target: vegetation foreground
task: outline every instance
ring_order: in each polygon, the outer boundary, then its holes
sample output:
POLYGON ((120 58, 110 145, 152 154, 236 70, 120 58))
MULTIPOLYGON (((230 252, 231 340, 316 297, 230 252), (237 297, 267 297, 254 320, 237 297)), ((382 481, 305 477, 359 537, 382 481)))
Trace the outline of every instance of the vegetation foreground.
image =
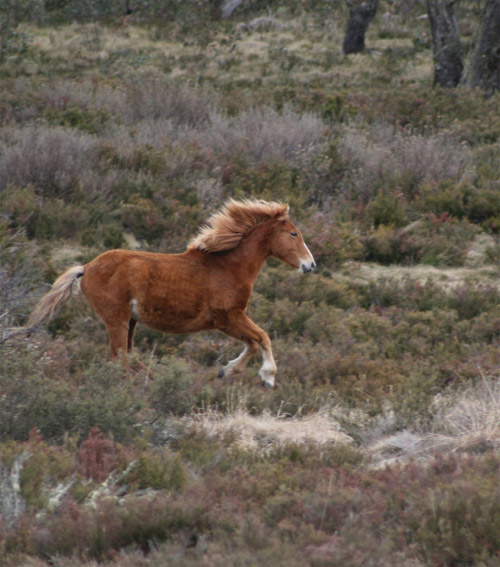
MULTIPOLYGON (((157 12, 117 16, 113 9, 100 13, 99 2, 8 2, 19 8, 14 19, 4 20, 0 45, 0 401, 0 566, 202 566, 494 567, 500 557, 500 267, 500 98, 463 88, 444 90, 432 88, 432 53, 423 2, 383 2, 368 32, 366 53, 346 56, 340 51, 347 10, 342 2, 243 3, 230 19, 220 20, 203 4, 150 2, 157 12), (46 329, 30 337, 9 334, 25 324, 34 305, 59 273, 114 247, 179 253, 207 218, 229 197, 286 201, 318 265, 316 273, 303 275, 270 260, 256 282, 248 314, 270 334, 278 366, 277 387, 269 392, 259 387, 257 355, 239 380, 217 379, 217 371, 240 351, 238 343, 217 332, 170 337, 139 327, 130 363, 135 371, 124 380, 120 367, 108 361, 107 331, 81 296, 74 297, 46 329)), ((469 48, 477 15, 473 3, 462 2, 459 15, 462 36, 469 48)))

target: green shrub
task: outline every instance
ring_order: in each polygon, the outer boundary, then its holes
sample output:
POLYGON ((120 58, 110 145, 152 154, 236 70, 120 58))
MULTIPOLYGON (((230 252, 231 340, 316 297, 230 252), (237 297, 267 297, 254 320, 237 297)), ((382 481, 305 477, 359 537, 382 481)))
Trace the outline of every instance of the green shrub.
POLYGON ((465 220, 461 221, 443 212, 439 217, 430 212, 425 217, 403 229, 397 230, 389 226, 382 226, 364 238, 365 256, 367 260, 380 262, 384 264, 399 263, 411 264, 420 263, 438 266, 460 266, 464 264, 468 248, 478 231, 476 226, 465 220))
POLYGON ((192 382, 192 374, 187 363, 180 359, 171 356, 162 363, 155 366, 155 383, 150 400, 151 406, 159 415, 164 416, 171 414, 182 414, 189 410, 192 403, 192 400, 189 389, 192 382))
POLYGON ((337 223, 335 218, 330 218, 326 215, 322 213, 317 213, 304 223, 302 228, 304 237, 314 256, 318 267, 330 269, 337 267, 347 260, 361 260, 363 257, 363 244, 359 228, 353 223, 337 223))
POLYGON ((29 439, 24 448, 28 453, 27 459, 23 465, 20 477, 20 486, 21 494, 25 503, 34 510, 39 510, 45 508, 50 504, 48 494, 47 487, 52 486, 60 482, 67 482, 74 471, 74 461, 71 455, 62 448, 50 446, 44 442, 39 434, 32 430, 29 439))
POLYGON ((25 18, 35 18, 40 4, 37 0, 30 0, 23 2, 18 2, 14 0, 6 0, 0 7, 0 64, 9 56, 24 54, 27 50, 31 39, 26 33, 19 28, 18 24, 25 18))
POLYGON ((158 241, 167 230, 167 222, 153 202, 135 195, 129 203, 122 205, 119 212, 121 217, 121 222, 125 229, 133 233, 137 238, 151 242, 158 241))
POLYGON ((388 193, 380 190, 367 208, 367 214, 372 224, 376 227, 380 225, 386 225, 396 227, 400 227, 405 225, 408 219, 407 212, 401 202, 401 198, 393 193, 388 193))
POLYGON ((142 490, 150 488, 157 490, 179 490, 184 486, 187 480, 187 472, 179 456, 174 454, 168 449, 154 452, 150 451, 143 451, 137 459, 135 464, 130 473, 126 475, 125 480, 129 486, 135 489, 142 490))
POLYGON ((43 115, 47 120, 50 123, 69 128, 74 128, 90 134, 97 134, 103 131, 110 119, 109 114, 106 109, 89 110, 76 105, 67 105, 64 109, 48 108, 43 115))
POLYGON ((206 504, 194 502, 192 498, 180 500, 164 493, 160 495, 128 498, 126 502, 120 504, 112 499, 98 503, 96 509, 82 507, 70 501, 66 505, 56 516, 51 517, 49 529, 41 530, 41 536, 37 537, 37 532, 41 529, 34 525, 30 543, 38 555, 70 555, 82 558, 94 558, 101 561, 111 558, 119 549, 128 547, 148 551, 153 542, 159 543, 184 532, 202 533, 207 529, 206 512, 206 504))
POLYGON ((471 319, 485 312, 493 313, 495 309, 500 305, 500 292, 496 286, 489 286, 485 285, 473 286, 464 285, 456 288, 449 298, 448 304, 450 308, 455 309, 460 319, 471 319))
POLYGON ((500 215, 500 206, 497 189, 478 188, 468 184, 462 184, 456 185, 448 182, 444 182, 435 186, 428 186, 423 189, 421 197, 421 207, 426 210, 432 210, 437 216, 452 215, 459 219, 466 218, 469 222, 481 225, 487 230, 495 233, 498 232, 498 219, 500 215))
POLYGON ((18 350, 2 358, 0 369, 0 381, 6 394, 0 401, 1 438, 23 440, 28 438, 29 431, 36 427, 44 439, 56 441, 62 440, 66 434, 87 435, 91 427, 98 426, 103 432, 112 432, 116 440, 122 440, 130 437, 137 422, 137 413, 140 409, 140 402, 133 396, 131 381, 123 380, 122 370, 112 365, 106 364, 91 366, 85 372, 85 383, 77 387, 66 380, 61 380, 61 376, 69 376, 69 360, 58 344, 51 352, 50 347, 40 362, 40 352, 31 354, 18 350))

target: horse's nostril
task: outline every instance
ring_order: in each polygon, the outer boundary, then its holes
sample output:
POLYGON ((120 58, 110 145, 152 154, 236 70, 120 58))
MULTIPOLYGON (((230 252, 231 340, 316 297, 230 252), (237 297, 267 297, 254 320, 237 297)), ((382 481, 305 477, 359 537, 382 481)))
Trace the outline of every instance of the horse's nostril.
POLYGON ((311 264, 311 269, 315 269, 316 267, 316 263, 313 261, 311 264))

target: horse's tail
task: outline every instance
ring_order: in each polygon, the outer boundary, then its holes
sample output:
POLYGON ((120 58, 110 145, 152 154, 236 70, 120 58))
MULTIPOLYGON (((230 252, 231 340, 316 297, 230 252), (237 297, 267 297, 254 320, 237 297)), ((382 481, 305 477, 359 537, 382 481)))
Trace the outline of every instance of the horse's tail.
POLYGON ((50 291, 44 295, 31 315, 27 324, 28 330, 35 329, 53 317, 59 309, 69 298, 72 294, 74 282, 84 274, 84 266, 80 265, 70 268, 55 280, 50 291))

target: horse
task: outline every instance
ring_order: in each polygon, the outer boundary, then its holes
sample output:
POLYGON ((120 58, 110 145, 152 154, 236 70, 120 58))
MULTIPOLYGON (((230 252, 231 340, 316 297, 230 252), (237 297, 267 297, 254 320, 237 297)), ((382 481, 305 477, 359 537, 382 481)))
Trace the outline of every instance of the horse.
POLYGON ((132 348, 134 330, 138 322, 161 332, 183 334, 216 329, 244 343, 244 348, 239 356, 222 367, 218 374, 221 378, 235 375, 243 371, 249 359, 260 347, 263 359, 259 374, 265 387, 274 388, 277 368, 273 355, 269 336, 245 314, 253 285, 267 258, 273 256, 303 273, 312 271, 317 266, 298 228, 290 221, 288 204, 247 199, 240 201, 229 199, 219 212, 213 214, 190 242, 183 253, 169 254, 117 249, 105 252, 86 264, 71 267, 56 279, 49 292, 43 296, 28 321, 28 329, 35 329, 51 318, 71 296, 75 281, 80 280, 79 289, 107 328, 111 359, 119 358, 127 370, 127 354, 132 348))

